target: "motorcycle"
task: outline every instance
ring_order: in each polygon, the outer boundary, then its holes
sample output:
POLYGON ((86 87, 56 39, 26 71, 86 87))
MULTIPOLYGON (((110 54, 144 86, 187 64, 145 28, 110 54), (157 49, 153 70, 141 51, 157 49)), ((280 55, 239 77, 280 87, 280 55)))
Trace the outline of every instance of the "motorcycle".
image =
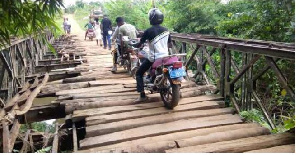
POLYGON ((92 29, 88 29, 87 32, 88 30, 87 35, 87 36, 92 42, 93 40, 93 39, 95 36, 94 30, 92 29))
POLYGON ((153 84, 151 80, 145 83, 146 90, 148 90, 152 93, 156 92, 161 94, 160 95, 162 100, 167 108, 172 109, 177 106, 180 98, 180 90, 181 84, 184 79, 185 75, 186 77, 186 72, 182 61, 179 61, 179 57, 182 56, 186 56, 186 54, 179 54, 175 55, 172 55, 162 58, 159 59, 154 62, 150 70, 150 74, 151 78, 155 77, 153 84))
MULTIPOLYGON (((160 93, 161 98, 166 108, 172 109, 177 106, 180 98, 180 89, 182 81, 183 81, 186 74, 185 68, 182 61, 180 61, 180 57, 186 56, 186 54, 174 54, 155 60, 149 71, 150 77, 149 79, 145 78, 144 79, 144 84, 145 90, 147 90, 151 92, 152 93, 160 93)), ((138 68, 140 64, 140 59, 135 67, 138 69, 138 68)), ((133 46, 135 45, 131 43, 132 47, 133 46)), ((140 52, 143 51, 141 48, 140 52)))

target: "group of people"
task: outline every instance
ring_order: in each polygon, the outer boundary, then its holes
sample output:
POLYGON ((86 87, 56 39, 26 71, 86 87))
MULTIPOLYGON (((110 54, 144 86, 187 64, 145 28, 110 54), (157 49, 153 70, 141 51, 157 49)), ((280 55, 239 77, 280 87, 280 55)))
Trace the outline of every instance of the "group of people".
POLYGON ((87 26, 87 30, 85 36, 85 41, 87 36, 87 35, 89 31, 93 31, 95 35, 95 37, 97 44, 98 45, 102 46, 102 43, 103 41, 104 49, 107 49, 107 45, 109 50, 111 50, 111 42, 112 28, 112 24, 110 20, 107 16, 108 15, 104 15, 104 17, 101 22, 100 24, 99 19, 100 18, 95 18, 94 21, 90 20, 85 26, 85 29, 87 26))
MULTIPOLYGON (((170 33, 167 28, 160 25, 163 23, 164 17, 163 13, 157 8, 153 8, 148 13, 149 17, 149 21, 152 26, 143 32, 141 37, 140 42, 132 46, 138 47, 136 48, 141 47, 146 41, 149 43, 149 47, 150 51, 148 54, 148 58, 143 62, 137 72, 136 71, 137 90, 140 94, 140 95, 136 102, 142 102, 148 99, 146 96, 144 89, 144 84, 143 77, 145 72, 150 69, 150 68, 155 61, 156 60, 163 57, 168 56, 169 53, 168 50, 171 45, 170 33)), ((100 24, 98 19, 95 19, 95 23, 91 22, 86 25, 89 29, 96 29, 96 39, 98 45, 98 40, 101 40, 101 34, 103 37, 104 50, 108 47, 109 50, 111 50, 111 40, 116 40, 120 36, 128 36, 129 39, 135 39, 139 34, 135 27, 133 25, 126 23, 123 17, 117 17, 116 19, 117 27, 112 35, 112 23, 109 18, 105 15, 103 19, 100 24)), ((114 72, 117 70, 117 59, 119 52, 115 52, 113 56, 114 58, 113 67, 111 71, 114 72)), ((120 51, 120 45, 116 48, 120 51)))

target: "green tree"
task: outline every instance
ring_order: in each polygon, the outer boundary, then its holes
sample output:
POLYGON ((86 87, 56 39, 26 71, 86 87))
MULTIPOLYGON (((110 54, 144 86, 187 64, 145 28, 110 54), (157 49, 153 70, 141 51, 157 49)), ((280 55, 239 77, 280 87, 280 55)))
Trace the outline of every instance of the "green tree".
POLYGON ((10 36, 20 36, 22 37, 30 35, 36 35, 41 32, 45 30, 46 28, 51 29, 56 27, 54 19, 56 14, 60 13, 60 9, 63 5, 62 0, 7 0, 3 1, 0 1, 0 47, 10 43, 10 36))

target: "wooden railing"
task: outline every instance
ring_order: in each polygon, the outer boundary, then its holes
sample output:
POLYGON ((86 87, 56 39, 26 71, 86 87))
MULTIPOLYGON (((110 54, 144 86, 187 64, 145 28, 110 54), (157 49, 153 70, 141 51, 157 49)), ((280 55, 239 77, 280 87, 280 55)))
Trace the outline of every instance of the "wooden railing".
MULTIPOLYGON (((0 48, 0 97, 3 101, 7 101, 18 92, 18 88, 22 88, 25 83, 25 77, 34 73, 35 73, 35 68, 38 64, 38 61, 43 59, 43 55, 45 55, 48 50, 47 44, 41 39, 43 37, 37 37, 33 38, 29 37, 27 38, 15 41, 8 47, 0 48)), ((45 35, 46 40, 50 42, 54 40, 53 33, 48 32, 40 35, 45 35)))
POLYGON ((295 48, 294 44, 272 42, 257 40, 248 40, 224 38, 194 34, 185 34, 173 33, 172 35, 173 50, 177 53, 188 53, 188 58, 185 62, 186 68, 190 67, 195 60, 194 66, 196 66, 195 71, 194 78, 208 84, 212 83, 217 85, 218 90, 213 93, 218 93, 234 106, 237 112, 244 110, 250 110, 254 105, 253 101, 255 101, 255 106, 261 109, 265 118, 272 129, 274 129, 275 125, 270 117, 271 115, 266 109, 264 104, 259 97, 259 95, 256 90, 257 80, 265 74, 270 69, 274 72, 282 88, 284 88, 289 95, 292 101, 295 101, 295 96, 293 88, 290 87, 288 80, 281 71, 277 64, 278 61, 282 60, 294 63, 295 57, 295 48), (265 66, 254 70, 258 73, 256 75, 253 71, 254 67, 258 66, 258 62, 260 62, 260 66, 265 66), (239 57, 242 62, 236 62, 235 57, 239 57))

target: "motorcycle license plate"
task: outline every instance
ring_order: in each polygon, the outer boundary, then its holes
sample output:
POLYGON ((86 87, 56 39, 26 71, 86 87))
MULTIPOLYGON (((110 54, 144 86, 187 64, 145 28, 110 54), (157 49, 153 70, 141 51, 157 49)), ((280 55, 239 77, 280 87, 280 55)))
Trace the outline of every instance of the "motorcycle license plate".
POLYGON ((175 79, 181 77, 186 76, 186 71, 182 68, 175 69, 171 68, 169 68, 169 74, 171 79, 175 79))

